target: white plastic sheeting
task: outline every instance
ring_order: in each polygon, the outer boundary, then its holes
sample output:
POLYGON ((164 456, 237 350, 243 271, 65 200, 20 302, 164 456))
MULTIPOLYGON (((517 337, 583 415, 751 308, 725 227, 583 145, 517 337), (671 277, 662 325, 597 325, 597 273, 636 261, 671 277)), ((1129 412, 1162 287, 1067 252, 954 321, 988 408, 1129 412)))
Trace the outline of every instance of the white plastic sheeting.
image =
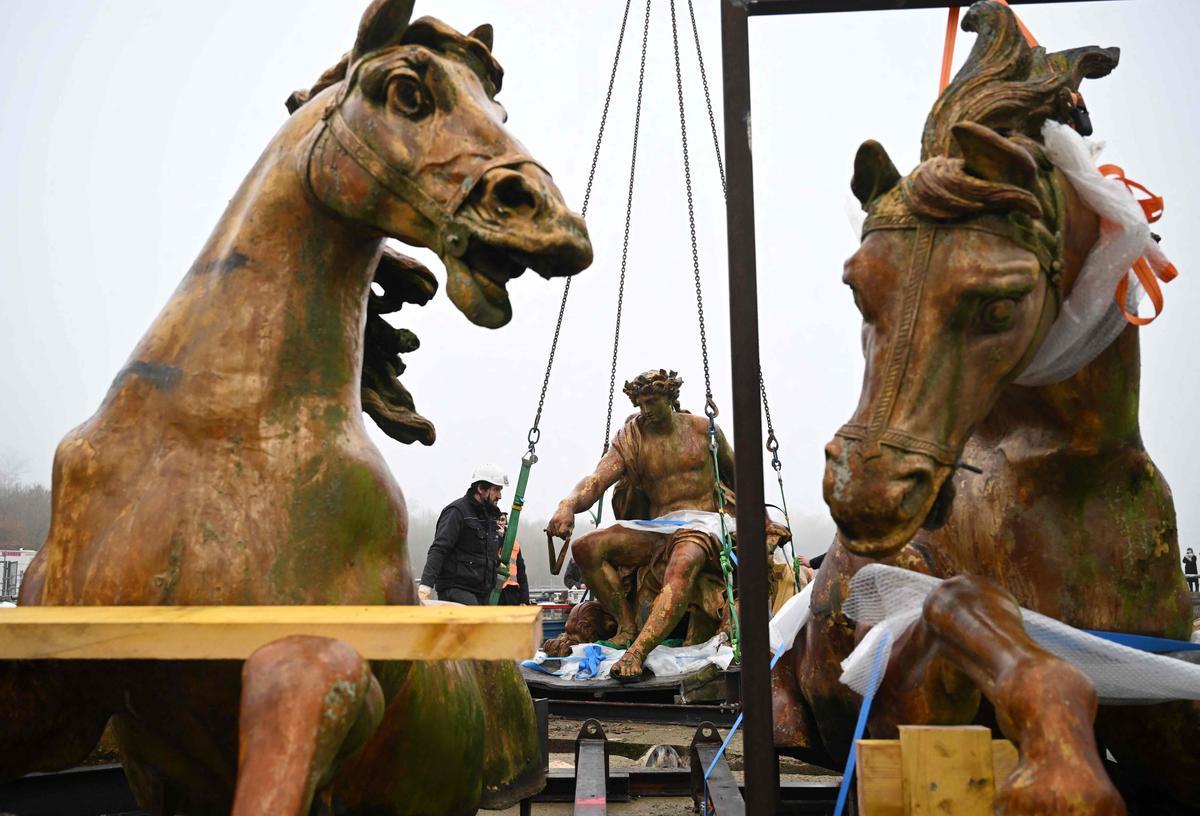
MULTIPOLYGON (((733 659, 733 652, 724 633, 720 633, 704 643, 688 646, 672 647, 661 645, 652 650, 644 661, 644 667, 660 678, 690 674, 711 663, 723 671, 729 666, 733 659)), ((600 650, 602 657, 594 676, 580 679, 581 684, 591 679, 603 680, 608 678, 612 667, 626 651, 597 644, 579 644, 572 647, 571 655, 564 658, 550 658, 540 649, 532 662, 539 664, 542 670, 561 678, 570 679, 578 673, 581 662, 588 647, 593 646, 600 650)))
POLYGON ((1048 119, 1043 126, 1044 145, 1049 159, 1068 179, 1087 207, 1101 217, 1100 238, 1090 252, 1056 319, 1033 358, 1015 382, 1020 385, 1031 386, 1051 384, 1067 379, 1092 361, 1120 335, 1128 323, 1114 299, 1115 288, 1123 277, 1129 277, 1129 286, 1126 308, 1134 312, 1144 292, 1131 271, 1132 264, 1143 254, 1156 270, 1167 266, 1168 261, 1153 238, 1144 211, 1121 181, 1101 175, 1096 166, 1096 158, 1103 147, 1101 143, 1086 140, 1070 127, 1048 119))
MULTIPOLYGON (((1200 665, 1173 658, 1144 652, 1097 637, 1035 612, 1022 608, 1021 613, 1026 632, 1043 648, 1075 666, 1091 679, 1103 703, 1125 704, 1158 702, 1177 699, 1200 699, 1200 665)), ((940 579, 896 567, 874 564, 861 569, 852 579, 850 593, 843 608, 849 618, 873 628, 848 658, 842 662, 842 682, 864 695, 870 685, 871 666, 878 651, 884 650, 882 657, 885 665, 896 637, 919 617, 926 597, 941 583, 940 579)))
MULTIPOLYGON (((721 514, 709 511, 677 510, 652 520, 620 520, 615 523, 621 526, 646 532, 668 535, 680 529, 694 529, 708 532, 720 541, 722 537, 722 529, 721 514)), ((726 514, 724 518, 725 529, 731 534, 736 531, 735 517, 726 514)))

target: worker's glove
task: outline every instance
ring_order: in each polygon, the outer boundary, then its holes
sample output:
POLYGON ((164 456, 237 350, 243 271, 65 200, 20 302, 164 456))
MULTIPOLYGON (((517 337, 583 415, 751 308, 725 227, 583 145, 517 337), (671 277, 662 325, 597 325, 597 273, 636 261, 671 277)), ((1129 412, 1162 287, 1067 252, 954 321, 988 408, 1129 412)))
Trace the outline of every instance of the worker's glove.
POLYGON ((418 588, 418 596, 420 601, 424 601, 431 600, 432 596, 433 588, 423 584, 420 584, 418 588))
POLYGON ((508 570, 507 565, 503 565, 496 573, 495 584, 495 588, 498 592, 502 589, 509 579, 510 575, 508 570))

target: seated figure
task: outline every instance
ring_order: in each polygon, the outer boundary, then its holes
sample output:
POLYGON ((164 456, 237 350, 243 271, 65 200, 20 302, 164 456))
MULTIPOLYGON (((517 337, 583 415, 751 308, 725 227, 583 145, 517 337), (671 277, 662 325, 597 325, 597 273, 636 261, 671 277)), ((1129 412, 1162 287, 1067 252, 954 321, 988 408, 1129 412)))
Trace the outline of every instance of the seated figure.
MULTIPOLYGON (((674 371, 650 370, 624 385, 624 392, 640 411, 625 421, 592 474, 583 478, 559 505, 546 530, 549 534, 570 540, 576 514, 589 508, 614 484, 613 507, 617 519, 655 520, 682 510, 709 514, 707 527, 665 525, 657 532, 616 524, 587 533, 574 542, 571 549, 585 581, 605 613, 616 621, 612 643, 627 650, 609 673, 616 679, 641 678, 645 657, 670 634, 686 613, 690 613, 685 644, 704 642, 729 624, 720 554, 717 483, 709 441, 709 419, 680 410, 678 400, 682 379, 674 371)), ((717 457, 725 509, 731 519, 735 513, 733 450, 718 428, 717 457)), ((569 619, 566 634, 545 644, 548 654, 563 655, 586 634, 574 631, 569 619)), ((767 536, 773 545, 787 532, 772 524, 767 536)), ((590 608, 588 633, 596 629, 595 610, 590 608)))

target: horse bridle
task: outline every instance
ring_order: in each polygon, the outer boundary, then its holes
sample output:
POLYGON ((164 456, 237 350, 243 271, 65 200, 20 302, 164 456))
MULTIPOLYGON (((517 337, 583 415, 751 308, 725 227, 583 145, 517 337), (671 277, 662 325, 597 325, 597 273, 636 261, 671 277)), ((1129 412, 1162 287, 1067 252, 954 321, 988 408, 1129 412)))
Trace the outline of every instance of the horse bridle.
POLYGON ((479 182, 491 169, 531 164, 550 175, 543 166, 526 153, 511 152, 487 159, 470 175, 466 176, 448 200, 439 200, 428 194, 406 173, 391 165, 348 124, 342 114, 341 107, 357 71, 356 65, 352 75, 343 80, 342 86, 322 113, 322 125, 316 132, 306 156, 306 173, 311 164, 312 156, 325 139, 331 138, 343 152, 350 156, 375 182, 409 205, 432 224, 438 237, 438 245, 432 248, 441 257, 461 258, 466 253, 473 229, 461 219, 461 209, 479 182))
POLYGON ((1033 253, 1049 282, 1053 297, 1048 295, 1044 300, 1035 335, 1011 374, 1014 378, 1033 356, 1057 314, 1061 301, 1061 230, 1057 238, 1057 250, 1051 250, 1031 225, 1024 224, 1015 216, 983 214, 961 222, 938 221, 909 214, 868 215, 862 231, 863 240, 870 232, 885 230, 916 231, 905 274, 899 325, 888 346, 882 390, 872 410, 868 424, 846 423, 836 432, 836 436, 858 442, 865 446, 864 455, 869 458, 880 455, 880 446, 928 456, 939 464, 951 467, 957 466, 960 450, 889 426, 896 400, 910 356, 923 287, 930 268, 934 243, 938 232, 946 230, 969 230, 998 235, 1033 253))

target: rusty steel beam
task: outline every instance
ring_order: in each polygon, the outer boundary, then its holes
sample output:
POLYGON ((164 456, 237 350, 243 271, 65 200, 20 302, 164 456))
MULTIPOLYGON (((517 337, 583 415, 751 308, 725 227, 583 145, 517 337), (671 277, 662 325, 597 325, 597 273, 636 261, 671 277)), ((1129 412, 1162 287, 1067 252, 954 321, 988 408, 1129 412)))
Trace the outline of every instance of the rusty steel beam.
POLYGON ((748 20, 745 8, 732 0, 721 0, 725 150, 728 183, 727 208, 729 304, 736 485, 738 508, 738 592, 741 629, 742 705, 745 718, 744 751, 747 813, 774 814, 778 798, 779 772, 773 737, 768 640, 768 588, 765 539, 761 409, 759 394, 759 344, 750 123, 750 94, 748 20))

